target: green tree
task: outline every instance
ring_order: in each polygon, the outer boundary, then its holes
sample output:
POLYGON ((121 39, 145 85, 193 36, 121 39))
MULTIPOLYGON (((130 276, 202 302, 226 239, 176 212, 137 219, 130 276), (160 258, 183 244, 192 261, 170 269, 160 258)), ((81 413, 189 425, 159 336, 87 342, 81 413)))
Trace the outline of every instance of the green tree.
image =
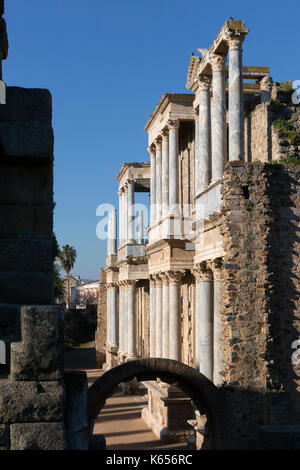
POLYGON ((68 308, 70 308, 70 279, 69 274, 75 263, 75 262, 77 255, 75 248, 67 244, 67 245, 63 246, 60 252, 59 253, 58 258, 60 261, 62 267, 66 273, 68 282, 67 297, 68 295, 68 308))

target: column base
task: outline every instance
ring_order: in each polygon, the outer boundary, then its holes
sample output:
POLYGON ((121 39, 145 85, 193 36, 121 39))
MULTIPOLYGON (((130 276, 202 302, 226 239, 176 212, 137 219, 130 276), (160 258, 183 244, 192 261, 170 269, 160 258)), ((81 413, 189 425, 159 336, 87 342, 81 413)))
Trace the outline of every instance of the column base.
POLYGON ((119 346, 111 344, 113 345, 108 344, 106 348, 106 362, 105 367, 106 365, 106 370, 108 370, 118 365, 118 347, 119 346))

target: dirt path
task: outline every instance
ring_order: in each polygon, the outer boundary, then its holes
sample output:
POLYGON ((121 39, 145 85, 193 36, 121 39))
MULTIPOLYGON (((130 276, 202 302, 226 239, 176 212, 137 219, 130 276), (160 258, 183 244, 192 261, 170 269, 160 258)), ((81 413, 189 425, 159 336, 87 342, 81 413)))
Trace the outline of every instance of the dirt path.
MULTIPOLYGON (((162 449, 185 449, 186 447, 182 443, 174 444, 162 444, 152 431, 148 427, 140 417, 142 408, 147 404, 143 397, 138 395, 124 395, 120 391, 108 399, 105 406, 102 410, 96 421, 94 429, 94 434, 103 434, 106 439, 106 446, 107 450, 139 450, 162 449)), ((95 351, 92 342, 77 349, 69 350, 65 352, 65 370, 84 370, 87 374, 89 387, 96 379, 96 378, 103 374, 103 370, 96 369, 95 351)))

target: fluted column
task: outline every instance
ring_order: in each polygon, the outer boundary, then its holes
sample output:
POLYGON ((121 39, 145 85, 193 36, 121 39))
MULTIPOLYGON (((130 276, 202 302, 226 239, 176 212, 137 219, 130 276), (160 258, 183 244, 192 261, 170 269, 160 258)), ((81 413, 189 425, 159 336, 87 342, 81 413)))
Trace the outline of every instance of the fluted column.
POLYGON ((127 199, 128 207, 127 211, 128 217, 128 243, 133 244, 135 243, 135 215, 134 194, 134 181, 130 180, 128 180, 128 201, 127 199))
POLYGON ((162 141, 160 136, 159 138, 157 138, 155 142, 156 150, 156 221, 160 220, 162 213, 162 141))
POLYGON ((211 82, 209 78, 205 76, 200 76, 199 79, 199 173, 194 177, 199 179, 199 184, 200 190, 203 189, 209 185, 211 176, 211 116, 210 93, 210 88, 211 82))
POLYGON ((178 186, 178 125, 178 121, 168 121, 169 137, 169 208, 170 212, 175 214, 179 212, 178 205, 179 201, 178 186))
POLYGON ((123 333, 124 337, 123 341, 124 347, 124 352, 127 356, 128 352, 128 298, 127 291, 128 293, 127 285, 126 281, 123 281, 123 329, 123 333))
POLYGON ((128 322, 128 340, 127 347, 128 359, 136 358, 136 326, 135 303, 135 281, 127 281, 127 300, 128 322))
POLYGON ((124 244, 127 243, 128 239, 128 187, 126 182, 124 189, 123 200, 123 218, 124 236, 124 244))
POLYGON ((167 273, 161 273, 162 285, 162 358, 169 358, 169 279, 167 273))
POLYGON ((225 70, 226 56, 218 54, 212 54, 211 58, 212 72, 212 95, 213 93, 211 110, 212 130, 212 181, 215 181, 223 177, 225 153, 226 137, 226 102, 225 79, 225 70))
POLYGON ((259 82, 261 94, 261 103, 269 102, 271 98, 272 84, 273 82, 271 77, 269 76, 264 76, 259 82))
POLYGON ((200 187, 200 181, 199 174, 200 176, 199 163, 199 108, 192 110, 194 111, 195 133, 194 145, 195 147, 194 151, 195 155, 194 164, 194 174, 195 176, 194 181, 194 193, 196 196, 199 192, 201 188, 200 187))
POLYGON ((213 328, 213 381, 215 385, 221 385, 223 381, 220 372, 224 371, 223 356, 223 351, 222 347, 223 343, 222 338, 222 329, 221 306, 221 295, 222 291, 223 267, 222 258, 218 258, 211 263, 214 279, 213 283, 214 287, 213 289, 214 293, 213 303, 214 307, 213 328))
POLYGON ((138 244, 143 244, 144 242, 144 222, 143 211, 141 210, 139 211, 138 212, 138 244))
POLYGON ((196 359, 196 366, 198 370, 211 380, 213 380, 213 291, 212 274, 204 261, 193 272, 196 279, 196 359))
POLYGON ((149 314, 150 338, 150 357, 156 357, 156 294, 156 283, 155 279, 151 274, 150 276, 150 288, 149 292, 150 298, 149 314))
POLYGON ((156 220, 156 166, 155 155, 155 151, 154 147, 150 146, 148 150, 150 154, 150 225, 154 224, 156 220))
POLYGON ((229 160, 233 161, 244 160, 244 140, 243 91, 242 64, 242 43, 244 39, 244 35, 236 36, 233 34, 228 36, 227 40, 229 49, 229 160))
POLYGON ((178 271, 168 271, 169 283, 169 359, 181 361, 181 303, 180 299, 181 283, 183 273, 178 271))
POLYGON ((116 347, 117 345, 117 336, 118 338, 117 329, 117 286, 112 283, 107 284, 107 344, 116 347))
POLYGON ((156 316, 156 334, 155 332, 156 340, 156 350, 155 357, 162 357, 162 282, 161 278, 157 275, 155 275, 156 284, 155 293, 155 300, 156 308, 155 306, 156 316))
POLYGON ((168 130, 164 129, 162 133, 162 215, 165 216, 168 214, 169 206, 169 137, 168 130))
POLYGON ((118 354, 121 355, 123 354, 125 350, 124 345, 124 329, 125 325, 124 322, 124 295, 123 282, 121 281, 118 283, 119 287, 119 347, 118 354))

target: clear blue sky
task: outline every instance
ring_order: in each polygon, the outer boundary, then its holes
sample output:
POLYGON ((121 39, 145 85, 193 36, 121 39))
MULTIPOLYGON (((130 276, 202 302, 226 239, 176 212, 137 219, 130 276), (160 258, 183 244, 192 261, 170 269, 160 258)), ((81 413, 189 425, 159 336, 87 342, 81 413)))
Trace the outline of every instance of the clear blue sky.
POLYGON ((106 243, 96 238, 96 207, 102 203, 117 204, 117 184, 115 177, 124 161, 148 161, 146 132, 142 129, 163 92, 185 92, 186 75, 191 53, 198 48, 208 47, 226 19, 231 16, 237 19, 245 19, 250 32, 244 44, 244 65, 269 65, 273 80, 300 79, 299 62, 299 1, 292 0, 277 6, 274 1, 216 1, 212 2, 171 0, 6 0, 6 15, 10 46, 9 56, 4 66, 4 78, 7 84, 26 87, 49 88, 53 97, 53 124, 55 135, 55 230, 60 245, 68 243, 76 248, 78 256, 73 272, 80 274, 82 278, 96 279, 105 261, 106 243))

